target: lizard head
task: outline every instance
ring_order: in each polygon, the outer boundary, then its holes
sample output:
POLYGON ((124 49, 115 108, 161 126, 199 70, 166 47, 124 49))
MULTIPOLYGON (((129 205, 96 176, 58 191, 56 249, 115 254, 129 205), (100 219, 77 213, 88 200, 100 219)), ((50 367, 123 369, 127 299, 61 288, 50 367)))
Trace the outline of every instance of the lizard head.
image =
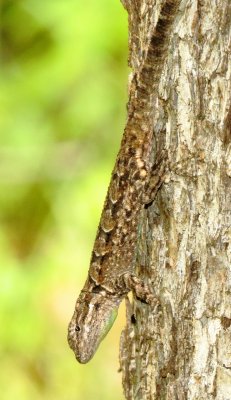
POLYGON ((70 347, 74 352, 77 360, 81 363, 87 363, 92 358, 100 343, 112 326, 116 318, 118 308, 120 301, 116 296, 109 294, 104 290, 97 293, 91 292, 86 292, 82 291, 76 303, 75 310, 68 328, 68 342, 70 347))

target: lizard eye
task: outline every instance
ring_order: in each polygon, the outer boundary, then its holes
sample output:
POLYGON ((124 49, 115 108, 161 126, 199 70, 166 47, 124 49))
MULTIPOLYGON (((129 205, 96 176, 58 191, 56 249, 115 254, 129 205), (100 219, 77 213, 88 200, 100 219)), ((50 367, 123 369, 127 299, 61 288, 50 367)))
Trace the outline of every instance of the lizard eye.
POLYGON ((75 331, 75 332, 79 332, 81 330, 79 326, 77 325, 76 324, 75 331))

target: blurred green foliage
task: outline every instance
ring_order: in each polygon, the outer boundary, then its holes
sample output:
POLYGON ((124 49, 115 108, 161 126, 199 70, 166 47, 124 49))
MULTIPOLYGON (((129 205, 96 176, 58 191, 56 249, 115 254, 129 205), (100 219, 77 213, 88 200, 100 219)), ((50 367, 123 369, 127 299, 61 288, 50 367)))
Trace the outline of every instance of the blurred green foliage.
POLYGON ((0 276, 0 342, 1 372, 0 377, 1 399, 8 400, 18 399, 107 400, 122 399, 121 377, 117 372, 119 366, 118 359, 119 336, 123 321, 119 320, 102 345, 93 360, 87 365, 78 365, 68 347, 66 339, 67 326, 73 311, 75 300, 85 280, 92 246, 109 179, 125 122, 125 114, 127 70, 127 16, 119 0, 45 0, 0 0, 0 131, 0 216, 1 220, 0 239, 1 253, 0 276))

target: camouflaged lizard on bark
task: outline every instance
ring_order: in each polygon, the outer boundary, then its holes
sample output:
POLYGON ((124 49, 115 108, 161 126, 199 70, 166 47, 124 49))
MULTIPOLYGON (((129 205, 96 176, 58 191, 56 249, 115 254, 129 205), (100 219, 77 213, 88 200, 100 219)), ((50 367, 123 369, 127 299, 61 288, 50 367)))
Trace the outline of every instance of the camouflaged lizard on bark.
POLYGON ((134 273, 135 252, 137 233, 137 227, 140 213, 145 204, 152 202, 163 181, 166 171, 167 162, 166 153, 162 153, 157 162, 151 166, 150 158, 153 136, 153 94, 158 85, 168 45, 170 33, 179 0, 165 0, 162 6, 157 22, 150 35, 150 39, 143 62, 140 67, 138 72, 134 73, 130 88, 127 121, 120 149, 113 172, 94 245, 87 280, 77 300, 74 313, 68 328, 68 339, 69 345, 74 352, 77 360, 81 363, 86 363, 91 359, 100 343, 111 327, 116 317, 119 304, 131 289, 137 298, 147 303, 154 304, 155 297, 150 290, 134 273))

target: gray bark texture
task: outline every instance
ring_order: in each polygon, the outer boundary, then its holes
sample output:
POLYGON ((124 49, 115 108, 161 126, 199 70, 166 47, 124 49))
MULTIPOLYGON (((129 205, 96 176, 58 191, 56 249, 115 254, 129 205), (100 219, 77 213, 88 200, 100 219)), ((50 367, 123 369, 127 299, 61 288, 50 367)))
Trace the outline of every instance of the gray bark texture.
MULTIPOLYGON (((231 400, 231 89, 231 0, 182 0, 179 5, 169 43, 168 52, 160 79, 158 90, 154 95, 153 107, 155 107, 153 124, 154 130, 153 150, 164 146, 169 149, 171 160, 171 173, 159 192, 154 203, 143 211, 139 232, 136 266, 137 274, 152 286, 160 302, 157 310, 134 299, 128 314, 127 323, 121 337, 120 359, 125 399, 146 400, 162 399, 195 400, 210 399, 231 400)), ((123 3, 128 12, 129 26, 129 62, 134 73, 140 65, 151 27, 157 19, 163 0, 124 0, 123 3)))

